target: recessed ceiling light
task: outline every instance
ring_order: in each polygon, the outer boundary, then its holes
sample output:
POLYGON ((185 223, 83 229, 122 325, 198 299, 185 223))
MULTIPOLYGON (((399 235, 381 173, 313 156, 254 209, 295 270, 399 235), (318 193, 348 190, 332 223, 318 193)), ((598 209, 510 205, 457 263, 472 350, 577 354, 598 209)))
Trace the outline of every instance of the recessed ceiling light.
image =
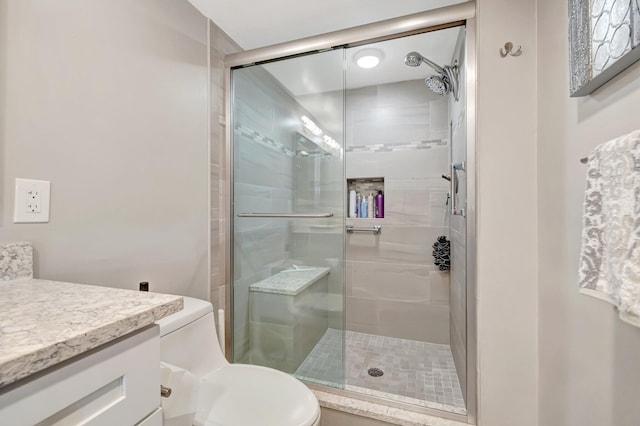
POLYGON ((375 67, 379 64, 382 58, 382 52, 376 49, 365 49, 360 51, 355 54, 354 59, 357 65, 362 68, 367 69, 375 67))
POLYGON ((357 60, 357 64, 362 68, 369 69, 367 68, 372 68, 378 65, 380 61, 376 56, 363 56, 357 60))

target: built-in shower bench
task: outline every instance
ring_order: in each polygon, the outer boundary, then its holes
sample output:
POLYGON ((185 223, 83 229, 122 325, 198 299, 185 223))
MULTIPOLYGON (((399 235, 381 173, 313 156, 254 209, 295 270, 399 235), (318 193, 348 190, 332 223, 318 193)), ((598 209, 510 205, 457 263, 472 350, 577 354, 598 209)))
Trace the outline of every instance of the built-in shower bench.
POLYGON ((302 292, 310 286, 328 275, 331 269, 327 267, 301 267, 294 269, 287 269, 258 282, 250 285, 250 291, 294 296, 302 292))
POLYGON ((293 374, 328 329, 328 277, 331 269, 327 267, 300 267, 302 268, 282 271, 249 286, 250 348, 251 346, 250 362, 279 369, 293 374))

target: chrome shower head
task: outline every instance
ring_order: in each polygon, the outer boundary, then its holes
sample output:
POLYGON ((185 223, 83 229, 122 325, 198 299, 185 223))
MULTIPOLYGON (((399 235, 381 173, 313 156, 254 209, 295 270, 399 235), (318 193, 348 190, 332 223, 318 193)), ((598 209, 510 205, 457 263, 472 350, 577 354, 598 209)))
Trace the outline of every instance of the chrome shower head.
POLYGON ((440 76, 434 75, 430 75, 425 80, 425 85, 434 93, 441 96, 445 96, 450 90, 450 86, 446 78, 440 76))
POLYGON ((422 56, 417 52, 409 52, 405 57, 404 61, 405 65, 413 67, 417 67, 421 65, 422 63, 422 56))
POLYGON ((454 99, 458 101, 458 67, 456 62, 450 66, 441 67, 424 57, 418 52, 413 51, 406 54, 404 61, 405 65, 413 67, 418 67, 424 62, 440 74, 438 75, 433 75, 426 78, 425 83, 431 91, 439 95, 444 96, 450 92, 454 95, 454 99))
POLYGON ((444 69, 433 62, 429 60, 417 52, 413 51, 408 53, 405 57, 404 61, 406 66, 416 67, 420 66, 424 62, 432 68, 439 73, 444 74, 444 69))

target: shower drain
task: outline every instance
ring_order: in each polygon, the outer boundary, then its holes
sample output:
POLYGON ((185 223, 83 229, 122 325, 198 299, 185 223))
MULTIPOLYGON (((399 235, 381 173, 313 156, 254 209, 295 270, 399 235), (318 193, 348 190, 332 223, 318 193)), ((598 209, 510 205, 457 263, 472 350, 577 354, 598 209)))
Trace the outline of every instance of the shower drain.
POLYGON ((384 374, 383 370, 382 370, 378 368, 371 368, 369 369, 368 370, 368 374, 371 376, 375 377, 379 377, 383 375, 384 374))

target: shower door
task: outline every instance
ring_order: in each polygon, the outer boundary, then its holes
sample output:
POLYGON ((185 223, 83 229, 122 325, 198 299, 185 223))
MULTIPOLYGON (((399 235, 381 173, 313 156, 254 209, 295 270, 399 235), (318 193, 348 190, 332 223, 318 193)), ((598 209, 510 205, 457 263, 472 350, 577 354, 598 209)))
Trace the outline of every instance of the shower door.
POLYGON ((343 383, 344 301, 344 232, 345 192, 343 134, 344 94, 343 49, 330 51, 232 70, 232 216, 233 248, 232 253, 233 361, 273 367, 305 380, 340 387, 343 383), (332 355, 321 360, 309 356, 318 344, 329 345, 332 355))

